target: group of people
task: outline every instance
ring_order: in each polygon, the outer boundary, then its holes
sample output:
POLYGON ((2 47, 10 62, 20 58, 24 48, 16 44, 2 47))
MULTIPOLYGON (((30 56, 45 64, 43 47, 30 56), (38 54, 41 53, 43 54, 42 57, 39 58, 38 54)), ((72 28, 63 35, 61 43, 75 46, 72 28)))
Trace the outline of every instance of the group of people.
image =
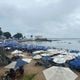
POLYGON ((15 69, 10 69, 10 71, 4 74, 7 74, 5 75, 6 79, 7 80, 14 80, 18 77, 21 76, 19 77, 23 76, 24 72, 24 70, 23 66, 19 67, 18 69, 14 70, 15 69))

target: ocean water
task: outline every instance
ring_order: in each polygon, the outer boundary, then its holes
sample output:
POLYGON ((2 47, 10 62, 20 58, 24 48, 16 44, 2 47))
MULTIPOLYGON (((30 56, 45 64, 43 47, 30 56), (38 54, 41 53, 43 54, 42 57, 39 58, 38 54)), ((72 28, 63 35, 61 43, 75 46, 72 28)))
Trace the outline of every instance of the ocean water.
POLYGON ((80 51, 80 39, 57 39, 57 41, 47 42, 46 41, 42 42, 38 42, 34 41, 24 42, 26 44, 33 44, 43 46, 47 46, 59 48, 68 49, 69 49, 73 50, 71 49, 78 50, 80 51))

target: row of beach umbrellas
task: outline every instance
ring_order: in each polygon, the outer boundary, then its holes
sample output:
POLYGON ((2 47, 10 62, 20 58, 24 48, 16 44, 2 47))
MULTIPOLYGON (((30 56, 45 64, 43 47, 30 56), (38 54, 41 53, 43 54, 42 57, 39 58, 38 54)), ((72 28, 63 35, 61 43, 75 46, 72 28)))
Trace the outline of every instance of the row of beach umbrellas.
MULTIPOLYGON (((57 80, 75 80, 78 76, 69 68, 67 68, 59 66, 53 66, 44 70, 43 71, 44 77, 45 75, 46 80, 54 80, 52 79, 57 80)), ((51 57, 55 63, 57 63, 61 64, 66 62, 66 60, 71 60, 72 61, 72 59, 75 59, 75 55, 68 53, 64 51, 51 50, 46 51, 40 50, 41 51, 37 51, 33 52, 34 56, 33 55, 33 59, 37 59, 35 60, 40 59, 43 57, 48 57, 49 55, 49 58, 52 54, 56 54, 59 53, 61 54, 51 57), (63 53, 64 52, 64 55, 63 53)), ((17 69, 17 68, 26 64, 30 63, 32 59, 24 58, 20 59, 17 60, 12 62, 6 66, 5 67, 5 68, 10 69, 10 68, 17 69)), ((12 54, 21 54, 22 52, 18 50, 16 50, 11 53, 12 54)), ((74 63, 72 62, 70 62, 70 64, 74 63)), ((76 60, 75 62, 77 63, 76 60)))
MULTIPOLYGON (((44 74, 46 80, 54 80, 52 79, 57 80, 75 80, 78 76, 69 68, 58 66, 53 66, 47 69, 43 70, 43 74, 44 74)), ((52 56, 48 54, 53 54, 62 53, 56 56, 50 58, 53 58, 53 61, 56 63, 61 64, 66 62, 66 60, 70 60, 75 59, 75 56, 72 54, 68 53, 64 51, 50 50, 46 51, 36 51, 32 53, 36 56, 33 57, 33 59, 40 59, 44 56, 45 57, 52 56)), ((47 59, 48 59, 48 58, 47 57, 47 59)))
POLYGON ((22 44, 16 41, 17 40, 13 40, 11 41, 5 41, 0 43, 0 47, 6 47, 6 49, 11 48, 14 49, 23 49, 28 51, 41 50, 46 50, 50 48, 51 47, 42 46, 34 44, 22 44), (7 48, 7 47, 8 47, 9 48, 7 48))
POLYGON ((59 53, 60 53, 62 54, 60 54, 56 56, 50 57, 54 59, 52 60, 56 63, 64 63, 68 60, 71 60, 75 58, 75 56, 73 54, 66 52, 65 51, 63 55, 61 52, 63 51, 58 52, 60 51, 56 50, 52 50, 44 51, 40 50, 42 51, 36 51, 32 53, 36 56, 33 57, 33 59, 40 59, 44 56, 49 56, 59 53))

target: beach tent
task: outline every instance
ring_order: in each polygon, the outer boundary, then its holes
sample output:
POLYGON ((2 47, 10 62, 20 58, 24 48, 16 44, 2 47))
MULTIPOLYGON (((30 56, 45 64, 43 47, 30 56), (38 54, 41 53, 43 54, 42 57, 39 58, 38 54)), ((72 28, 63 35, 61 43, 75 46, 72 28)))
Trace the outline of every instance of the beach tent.
POLYGON ((19 54, 23 52, 19 50, 15 50, 10 54, 19 54))
POLYGON ((44 77, 45 75, 46 80, 74 80, 78 77, 73 71, 68 68, 60 67, 54 66, 52 67, 51 67, 43 71, 44 77))
POLYGON ((38 60, 42 58, 43 57, 39 55, 35 55, 33 58, 33 59, 38 60))
POLYGON ((13 62, 6 66, 4 67, 9 69, 12 68, 14 69, 19 68, 19 67, 31 62, 32 59, 28 59, 24 58, 25 59, 18 59, 17 61, 13 61, 13 62))

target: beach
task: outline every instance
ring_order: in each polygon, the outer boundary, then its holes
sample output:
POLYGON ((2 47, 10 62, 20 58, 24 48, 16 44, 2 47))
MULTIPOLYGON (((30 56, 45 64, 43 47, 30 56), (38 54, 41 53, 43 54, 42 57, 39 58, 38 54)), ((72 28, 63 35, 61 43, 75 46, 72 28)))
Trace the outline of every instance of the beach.
MULTIPOLYGON (((43 75, 43 70, 48 69, 43 66, 38 66, 40 65, 36 66, 35 64, 37 61, 36 60, 32 60, 30 63, 25 65, 24 68, 24 76, 27 76, 35 74, 35 75, 32 80, 46 80, 44 74, 43 75)), ((6 71, 8 70, 3 67, 5 66, 1 67, 0 68, 0 76, 4 75, 5 71, 6 71)), ((78 76, 79 77, 75 80, 79 80, 80 78, 80 72, 76 71, 73 70, 73 72, 77 74, 78 76)), ((23 53, 26 57, 27 58, 31 58, 33 57, 27 54, 29 53, 23 53)), ((19 77, 18 76, 17 80, 23 80, 23 78, 19 77)), ((10 57, 12 56, 7 56, 10 57)))
MULTIPOLYGON (((12 67, 16 64, 12 64, 11 66, 6 66, 8 65, 12 62, 16 61, 18 60, 20 62, 19 60, 23 60, 27 61, 28 59, 28 61, 25 65, 23 62, 19 63, 19 65, 17 66, 24 65, 24 75, 22 76, 20 76, 16 74, 17 75, 16 80, 25 80, 29 78, 29 79, 32 78, 31 80, 46 80, 46 78, 43 72, 44 71, 48 69, 49 68, 57 66, 57 67, 61 67, 61 66, 65 68, 69 68, 74 74, 78 76, 75 80, 79 80, 80 76, 80 71, 79 71, 75 69, 71 69, 71 67, 69 67, 72 66, 72 67, 77 68, 79 68, 78 65, 79 65, 78 62, 73 65, 72 63, 69 65, 67 62, 67 61, 70 62, 72 61, 75 62, 77 58, 80 62, 80 59, 75 57, 79 57, 80 53, 79 55, 80 51, 78 50, 80 49, 72 49, 72 46, 69 50, 67 47, 65 48, 64 49, 62 45, 66 46, 64 45, 66 44, 70 47, 71 45, 75 45, 73 43, 74 42, 76 42, 77 44, 77 41, 73 40, 69 40, 69 42, 67 39, 66 43, 61 43, 65 41, 58 40, 56 43, 56 41, 50 42, 36 42, 32 41, 28 42, 24 42, 20 43, 15 41, 7 42, 7 47, 2 47, 5 49, 2 49, 4 53, 5 50, 5 53, 4 54, 9 58, 11 62, 7 64, 1 66, 0 69, 0 77, 4 75, 6 71, 9 71, 11 67, 15 70, 18 68, 16 67, 12 67), (60 47, 61 48, 57 47, 58 44, 62 44, 61 46, 59 45, 60 47), (72 44, 67 44, 70 42, 71 42, 71 43, 72 44), (54 44, 55 42, 56 44, 56 45, 54 44), (75 67, 74 66, 78 66, 77 67, 75 67), (54 47, 55 45, 55 49, 54 47), (71 41, 74 41, 72 42, 71 41), (13 45, 14 44, 16 45, 13 45)), ((67 74, 66 76, 68 77, 67 74)), ((77 47, 79 48, 79 46, 77 47)))

